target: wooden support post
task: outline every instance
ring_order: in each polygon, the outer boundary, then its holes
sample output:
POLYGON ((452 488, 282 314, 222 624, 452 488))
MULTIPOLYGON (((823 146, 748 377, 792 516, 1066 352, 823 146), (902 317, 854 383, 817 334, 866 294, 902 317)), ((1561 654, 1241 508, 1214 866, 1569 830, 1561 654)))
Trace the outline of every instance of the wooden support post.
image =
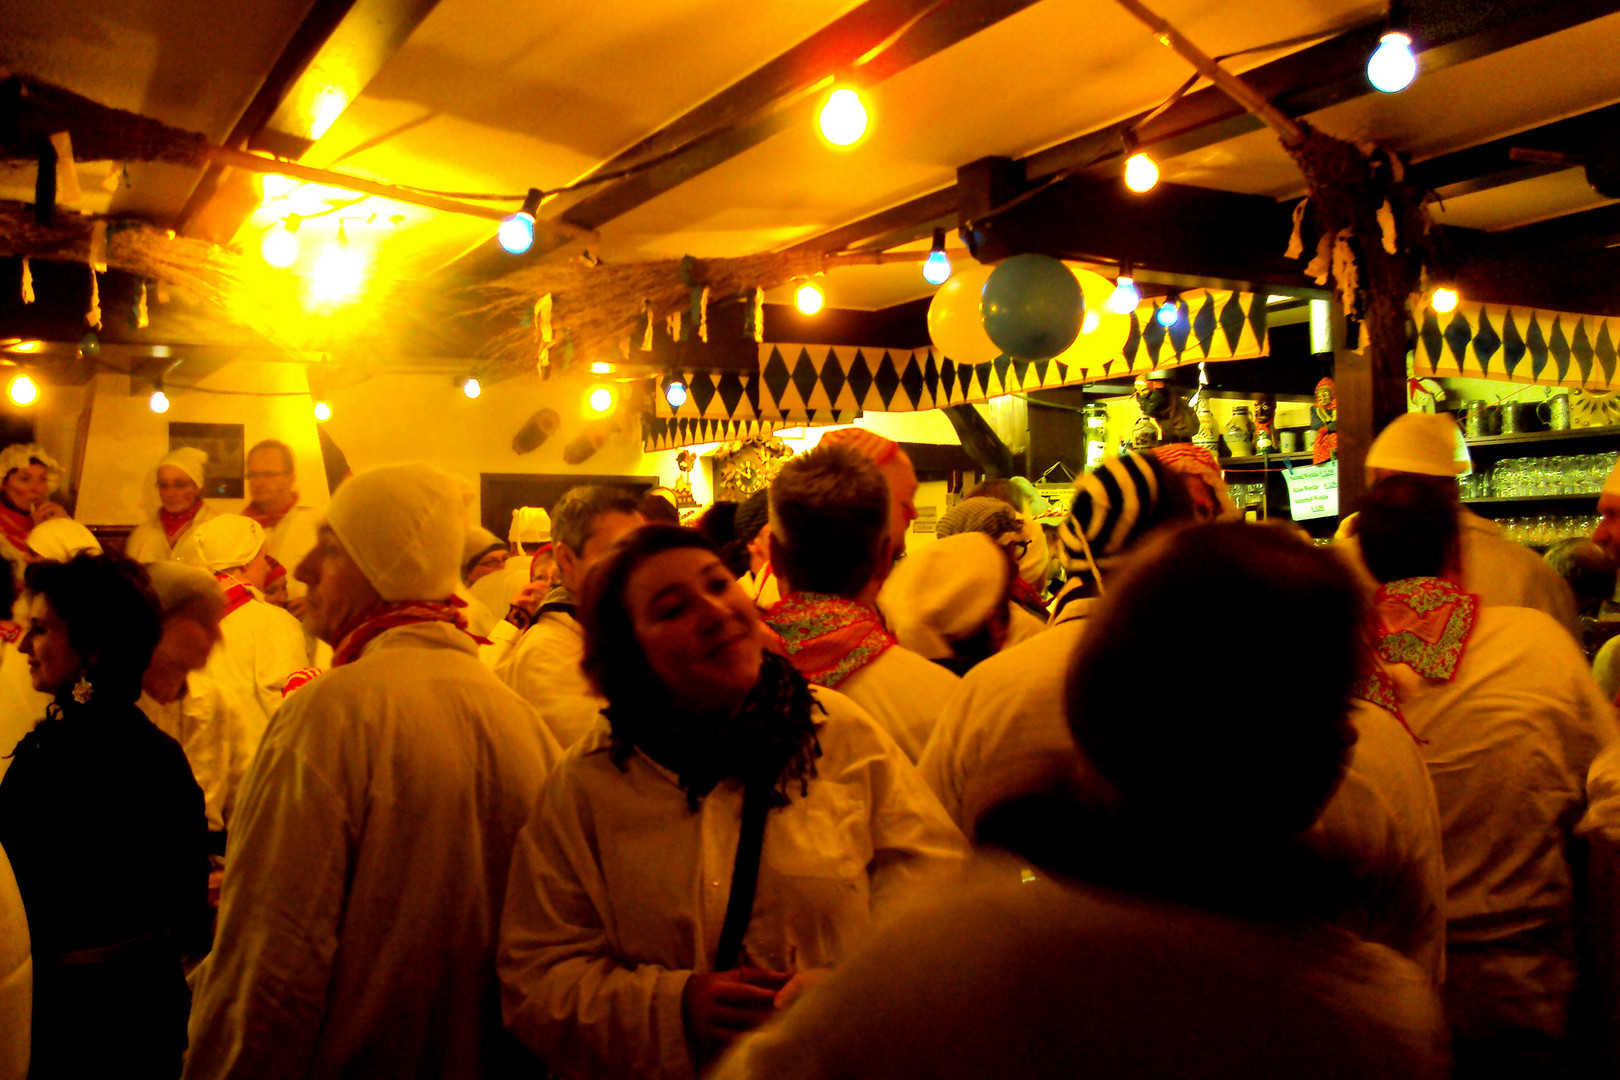
POLYGON ((1339 503, 1341 518, 1355 512, 1366 484, 1365 463, 1368 450, 1376 435, 1395 418, 1406 411, 1406 377, 1404 357, 1384 356, 1369 346, 1364 333, 1356 351, 1347 348, 1346 322, 1341 306, 1336 299, 1331 302, 1331 322, 1334 348, 1334 376, 1337 392, 1337 412, 1339 503))

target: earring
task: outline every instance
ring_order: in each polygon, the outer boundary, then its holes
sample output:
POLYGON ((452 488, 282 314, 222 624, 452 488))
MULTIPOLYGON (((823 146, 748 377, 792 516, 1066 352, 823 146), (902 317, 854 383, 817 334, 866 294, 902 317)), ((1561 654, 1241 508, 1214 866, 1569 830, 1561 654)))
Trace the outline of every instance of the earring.
POLYGON ((88 703, 93 693, 93 686, 86 677, 81 675, 72 690, 72 695, 75 701, 82 705, 88 703))

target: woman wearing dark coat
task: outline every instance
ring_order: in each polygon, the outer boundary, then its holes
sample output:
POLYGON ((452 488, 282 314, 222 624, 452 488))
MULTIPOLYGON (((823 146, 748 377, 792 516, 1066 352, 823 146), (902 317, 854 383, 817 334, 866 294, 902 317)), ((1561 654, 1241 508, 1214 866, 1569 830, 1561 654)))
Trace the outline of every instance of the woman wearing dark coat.
POLYGON ((11 861, 28 919, 35 966, 31 1077, 178 1077, 185 1048, 189 998, 181 956, 207 940, 207 828, 202 795, 179 744, 156 728, 136 706, 142 676, 161 632, 158 606, 143 569, 117 556, 80 556, 66 563, 30 566, 26 580, 32 597, 23 645, 35 689, 54 696, 45 716, 18 745, 0 787, 0 843, 11 861))

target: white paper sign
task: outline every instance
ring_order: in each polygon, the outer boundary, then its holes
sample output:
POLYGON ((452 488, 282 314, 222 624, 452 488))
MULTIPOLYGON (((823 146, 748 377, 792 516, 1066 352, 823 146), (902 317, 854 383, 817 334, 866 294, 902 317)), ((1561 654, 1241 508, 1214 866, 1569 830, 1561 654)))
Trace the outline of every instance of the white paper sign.
POLYGON ((1284 470, 1283 477, 1288 489, 1292 519, 1298 521, 1338 516, 1337 463, 1329 462, 1321 465, 1284 470))

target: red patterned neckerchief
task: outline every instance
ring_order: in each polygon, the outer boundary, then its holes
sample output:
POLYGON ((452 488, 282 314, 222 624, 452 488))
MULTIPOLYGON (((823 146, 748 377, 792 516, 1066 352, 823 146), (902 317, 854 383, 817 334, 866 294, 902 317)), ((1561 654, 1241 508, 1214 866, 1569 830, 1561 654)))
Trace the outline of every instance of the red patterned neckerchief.
POLYGON ((269 512, 258 512, 251 502, 239 512, 259 524, 267 532, 274 529, 285 516, 298 505, 299 496, 296 492, 290 495, 288 503, 281 510, 269 512))
POLYGON ((238 610, 255 598, 249 587, 238 579, 228 573, 216 572, 214 576, 225 591, 225 606, 222 618, 238 610))
POLYGON ((1010 598, 1031 613, 1044 620, 1048 615, 1046 604, 1039 591, 1014 571, 1012 578, 1010 598))
POLYGON ((1382 669, 1381 664, 1405 664, 1422 678, 1446 682, 1454 678, 1475 627, 1480 604, 1478 596, 1463 591, 1451 582, 1439 577, 1416 577, 1387 584, 1377 591, 1368 621, 1369 670, 1357 695, 1385 708, 1404 721, 1394 683, 1382 669))
POLYGON ((366 645, 387 630, 412 624, 441 622, 450 623, 481 645, 489 644, 489 640, 470 633, 464 610, 466 602, 459 597, 453 596, 447 601, 410 601, 380 605, 367 612, 358 623, 342 635, 334 649, 332 667, 337 668, 358 659, 366 645))
POLYGON ((888 631, 876 610, 843 598, 822 594, 796 592, 780 601, 763 616, 772 648, 786 656, 809 682, 833 688, 897 644, 897 639, 888 631))
POLYGON ((35 523, 31 515, 16 509, 7 502, 0 502, 0 530, 8 542, 27 557, 31 552, 27 545, 27 539, 35 523))
POLYGON ((199 498, 188 511, 178 514, 173 514, 160 508, 159 513, 159 521, 171 546, 175 543, 191 524, 202 508, 204 502, 199 498))
POLYGON ((12 620, 0 621, 0 639, 9 644, 17 644, 24 635, 24 627, 12 620))

